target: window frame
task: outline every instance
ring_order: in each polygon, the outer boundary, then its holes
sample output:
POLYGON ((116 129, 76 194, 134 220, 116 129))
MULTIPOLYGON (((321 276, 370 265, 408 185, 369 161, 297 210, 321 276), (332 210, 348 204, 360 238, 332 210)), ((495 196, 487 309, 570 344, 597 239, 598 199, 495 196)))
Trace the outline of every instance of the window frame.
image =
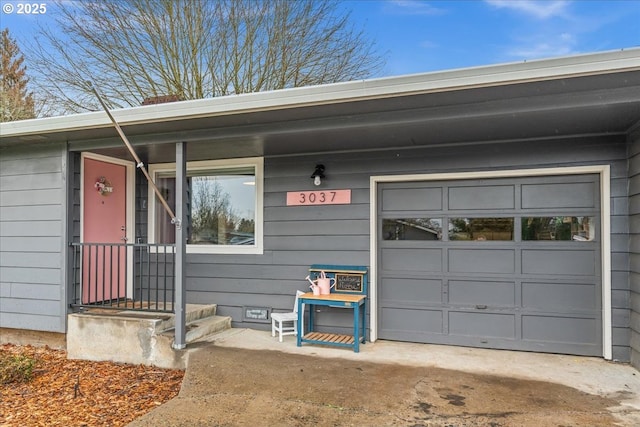
MULTIPOLYGON (((264 159, 260 157, 218 160, 208 160, 187 162, 187 174, 191 171, 223 171, 230 168, 247 167, 253 167, 255 172, 255 227, 254 234, 255 241, 254 245, 218 245, 186 244, 186 252, 196 254, 263 254, 264 250, 264 214, 263 210, 264 204, 264 159)), ((148 185, 147 200, 147 239, 150 244, 157 243, 155 238, 156 196, 152 188, 148 185)), ((176 163, 159 163, 149 165, 149 173, 154 183, 158 174, 172 172, 175 176, 176 168, 176 163)))

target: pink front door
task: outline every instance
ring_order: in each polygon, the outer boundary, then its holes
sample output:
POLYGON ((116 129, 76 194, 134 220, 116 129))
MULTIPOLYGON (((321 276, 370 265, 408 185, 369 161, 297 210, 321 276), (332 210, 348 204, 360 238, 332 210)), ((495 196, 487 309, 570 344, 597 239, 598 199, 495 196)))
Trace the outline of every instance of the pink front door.
POLYGON ((126 297, 127 257, 126 247, 119 245, 126 243, 126 166, 88 158, 83 158, 83 237, 83 246, 82 303, 84 304, 126 297))

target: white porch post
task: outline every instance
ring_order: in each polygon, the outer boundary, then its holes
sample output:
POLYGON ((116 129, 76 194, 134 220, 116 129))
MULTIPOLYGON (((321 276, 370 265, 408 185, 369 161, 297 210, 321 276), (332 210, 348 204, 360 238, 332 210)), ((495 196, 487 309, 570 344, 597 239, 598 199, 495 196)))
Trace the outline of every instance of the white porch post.
POLYGON ((186 289, 185 285, 186 247, 186 208, 187 196, 186 165, 186 143, 180 142, 176 144, 176 203, 175 246, 175 277, 174 281, 175 295, 174 309, 175 321, 175 332, 173 349, 182 349, 186 347, 186 289))

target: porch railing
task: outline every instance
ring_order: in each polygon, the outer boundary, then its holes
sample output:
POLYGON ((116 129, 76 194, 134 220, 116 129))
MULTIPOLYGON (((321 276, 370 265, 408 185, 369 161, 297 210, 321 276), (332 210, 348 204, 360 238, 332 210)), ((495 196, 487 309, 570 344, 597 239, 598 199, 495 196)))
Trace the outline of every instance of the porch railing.
POLYGON ((175 293, 174 288, 174 280, 175 244, 150 244, 139 243, 135 244, 105 243, 72 243, 72 307, 96 308, 162 312, 174 312, 175 293))

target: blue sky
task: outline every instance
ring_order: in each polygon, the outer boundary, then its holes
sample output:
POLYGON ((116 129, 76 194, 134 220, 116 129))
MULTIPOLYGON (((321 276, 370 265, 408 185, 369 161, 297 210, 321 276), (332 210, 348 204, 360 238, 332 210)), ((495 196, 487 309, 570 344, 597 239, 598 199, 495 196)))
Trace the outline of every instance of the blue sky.
POLYGON ((389 52, 386 75, 394 75, 535 59, 635 47, 640 47, 640 0, 598 1, 592 0, 558 1, 494 0, 436 1, 388 0, 387 1, 353 0, 345 3, 353 9, 353 17, 365 26, 367 32, 377 40, 381 50, 389 52))
MULTIPOLYGON (((352 10, 353 21, 376 41, 378 49, 386 56, 387 64, 382 75, 398 75, 439 70, 527 60, 636 47, 640 47, 640 0, 609 0, 605 1, 587 0, 562 1, 550 0, 443 0, 439 1, 407 0, 345 0, 342 7, 352 10)), ((38 22, 46 25, 53 24, 54 4, 45 0, 35 1, 46 6, 46 13, 38 15, 17 14, 18 4, 28 2, 0 0, 3 10, 0 16, 2 28, 8 27, 12 36, 21 44, 34 38, 38 22), (6 4, 12 5, 12 13, 7 13, 6 4)))

